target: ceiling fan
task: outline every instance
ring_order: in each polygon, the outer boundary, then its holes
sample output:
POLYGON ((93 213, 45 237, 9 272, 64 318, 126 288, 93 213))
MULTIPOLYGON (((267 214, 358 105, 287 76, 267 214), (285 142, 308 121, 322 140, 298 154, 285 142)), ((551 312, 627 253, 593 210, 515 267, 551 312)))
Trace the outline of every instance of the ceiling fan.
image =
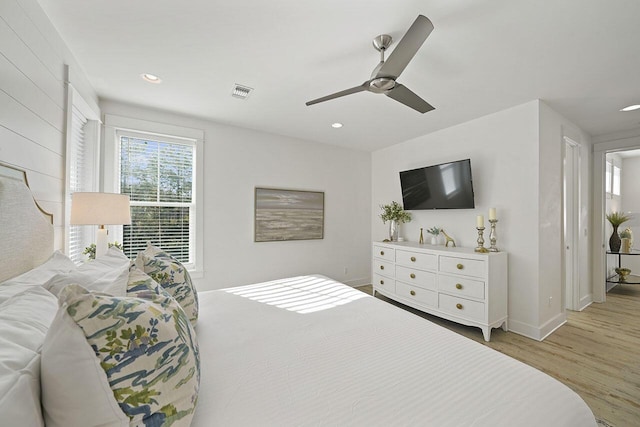
POLYGON ((432 31, 434 27, 430 20, 423 15, 419 15, 385 62, 384 56, 385 50, 389 47, 392 41, 392 37, 385 34, 377 36, 373 41, 374 48, 380 52, 381 60, 372 73, 370 79, 358 86, 306 102, 307 106, 363 91, 369 91, 375 93, 383 93, 389 97, 421 113, 425 113, 435 108, 406 87, 396 81, 432 31))

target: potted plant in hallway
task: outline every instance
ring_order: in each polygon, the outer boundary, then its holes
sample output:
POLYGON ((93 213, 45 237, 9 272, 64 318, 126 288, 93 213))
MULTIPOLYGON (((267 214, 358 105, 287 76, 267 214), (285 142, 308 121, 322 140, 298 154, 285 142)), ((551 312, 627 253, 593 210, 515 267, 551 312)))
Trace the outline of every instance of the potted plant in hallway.
POLYGON ((411 214, 403 210, 403 207, 393 200, 391 204, 381 205, 382 212, 380 216, 384 223, 390 220, 389 229, 389 241, 397 241, 398 239, 399 224, 411 221, 411 214))
POLYGON ((630 216, 625 215, 624 213, 614 211, 606 215, 607 220, 609 221, 613 228, 613 232, 609 240, 610 251, 614 253, 618 253, 620 249, 621 243, 621 239, 618 233, 618 227, 623 223, 629 220, 630 216))

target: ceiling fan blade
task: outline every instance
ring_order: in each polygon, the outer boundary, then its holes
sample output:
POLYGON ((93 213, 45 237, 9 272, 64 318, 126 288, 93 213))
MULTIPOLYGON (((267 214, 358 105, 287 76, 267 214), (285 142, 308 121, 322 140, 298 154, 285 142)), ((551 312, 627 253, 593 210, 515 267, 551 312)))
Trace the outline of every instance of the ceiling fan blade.
POLYGON ((305 105, 309 106, 315 104, 337 98, 367 90, 369 81, 362 83, 362 85, 358 86, 348 89, 329 95, 306 102, 305 105))
POLYGON ((382 66, 377 72, 376 77, 389 77, 398 78, 432 31, 434 27, 431 21, 423 15, 419 15, 382 66))
POLYGON ((389 97, 423 114, 430 111, 436 109, 405 86, 401 84, 396 83, 395 87, 387 92, 385 94, 389 97))

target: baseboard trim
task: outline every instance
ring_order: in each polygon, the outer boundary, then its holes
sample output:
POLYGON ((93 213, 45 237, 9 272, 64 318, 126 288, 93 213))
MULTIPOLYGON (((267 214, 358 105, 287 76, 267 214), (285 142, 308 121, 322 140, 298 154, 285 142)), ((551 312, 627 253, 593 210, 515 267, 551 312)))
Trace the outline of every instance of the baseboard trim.
POLYGON ((345 284, 352 287, 355 287, 372 284, 370 278, 366 277, 363 278, 359 278, 353 279, 347 281, 343 281, 341 282, 345 284))
POLYGON ((542 341, 560 327, 566 323, 566 313, 561 313, 540 326, 536 326, 510 319, 508 320, 509 330, 510 331, 537 341, 542 341))
POLYGON ((580 309, 579 307, 578 311, 582 311, 586 308, 593 303, 593 296, 592 294, 588 294, 580 300, 579 305, 580 309))
POLYGON ((559 314, 545 323, 540 329, 540 334, 541 338, 540 341, 542 341, 567 322, 566 317, 566 313, 564 312, 559 314))

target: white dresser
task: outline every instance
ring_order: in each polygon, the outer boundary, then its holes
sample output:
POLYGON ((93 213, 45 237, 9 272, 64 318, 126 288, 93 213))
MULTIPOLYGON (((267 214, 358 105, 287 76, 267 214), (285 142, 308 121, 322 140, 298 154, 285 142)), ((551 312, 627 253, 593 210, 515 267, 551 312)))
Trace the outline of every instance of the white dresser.
POLYGON ((491 328, 501 327, 507 331, 507 253, 477 253, 471 248, 450 248, 442 246, 421 245, 413 242, 375 242, 373 246, 373 291, 411 307, 458 323, 481 328, 486 341, 490 340, 491 328))

